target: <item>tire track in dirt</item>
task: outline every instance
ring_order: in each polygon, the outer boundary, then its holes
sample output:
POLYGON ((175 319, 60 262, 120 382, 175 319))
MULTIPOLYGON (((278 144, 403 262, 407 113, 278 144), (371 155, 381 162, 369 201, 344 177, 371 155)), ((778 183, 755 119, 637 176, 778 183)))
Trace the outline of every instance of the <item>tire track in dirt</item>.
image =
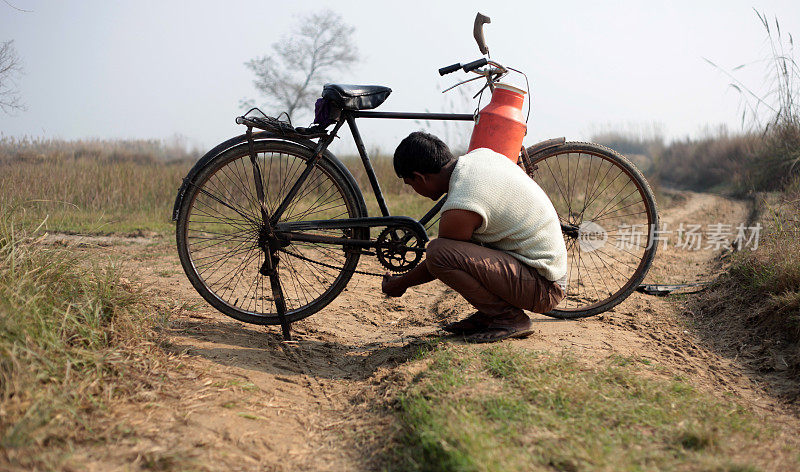
MULTIPOLYGON (((387 421, 370 408, 381 403, 392 385, 408 383, 416 367, 405 363, 415 351, 417 342, 438 334, 437 326, 472 313, 472 308, 459 296, 439 282, 410 289, 402 299, 388 299, 380 295, 380 279, 356 275, 347 288, 327 309, 293 325, 297 344, 281 343, 279 327, 259 327, 236 322, 210 308, 196 293, 182 272, 172 241, 154 238, 151 242, 97 246, 82 239, 82 250, 93 254, 122 256, 152 293, 174 307, 173 327, 167 335, 188 373, 176 379, 174 390, 146 412, 134 401, 118 415, 146 440, 84 451, 87 463, 114 466, 151 453, 166 444, 208 470, 288 470, 369 470, 368 451, 360 450, 353 436, 372 436, 387 421)), ((721 395, 729 391, 780 423, 796 428, 797 419, 787 414, 779 401, 770 398, 732 362, 703 347, 681 317, 681 301, 635 293, 624 302, 600 316, 568 322, 534 314, 535 335, 509 343, 529 349, 570 352, 590 364, 613 355, 637 357, 661 365, 665 376, 683 376, 698 387, 721 395)), ((714 250, 687 251, 674 248, 674 238, 667 248, 660 248, 645 283, 684 283, 710 280, 718 266, 718 255, 714 250)), ((681 223, 744 223, 749 211, 746 203, 715 195, 686 192, 680 205, 661 211, 662 220, 673 230, 681 223)), ((359 269, 379 271, 377 263, 364 259, 359 269)))

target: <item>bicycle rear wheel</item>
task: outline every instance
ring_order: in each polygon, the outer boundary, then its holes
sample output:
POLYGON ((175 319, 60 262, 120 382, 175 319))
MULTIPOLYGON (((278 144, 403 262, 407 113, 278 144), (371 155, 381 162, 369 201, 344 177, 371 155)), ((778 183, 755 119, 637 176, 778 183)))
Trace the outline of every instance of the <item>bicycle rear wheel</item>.
POLYGON ((563 227, 568 256, 568 279, 567 296, 557 307, 546 315, 559 318, 580 318, 604 312, 625 300, 643 280, 656 254, 657 245, 652 242, 658 223, 657 206, 650 187, 640 172, 622 155, 604 146, 588 143, 569 142, 540 152, 530 158, 530 167, 525 170, 548 195, 558 214, 563 227))
MULTIPOLYGON (((241 321, 256 324, 280 324, 268 276, 259 273, 265 259, 264 242, 266 236, 255 186, 255 179, 248 146, 244 144, 227 150, 211 161, 200 171, 187 188, 179 213, 176 234, 179 257, 187 277, 200 295, 221 312, 241 321)), ((359 260, 360 251, 346 248, 342 245, 305 242, 293 242, 277 252, 279 273, 289 322, 294 322, 317 312, 329 303, 345 288, 359 260)), ((342 172, 327 158, 318 161, 314 169, 284 213, 280 221, 324 220, 365 216, 353 189, 342 172)), ((261 141, 254 144, 264 190, 266 211, 271 215, 292 187, 312 156, 312 151, 300 145, 279 141, 261 141)), ((363 230, 315 230, 306 233, 347 238, 366 238, 363 230)))

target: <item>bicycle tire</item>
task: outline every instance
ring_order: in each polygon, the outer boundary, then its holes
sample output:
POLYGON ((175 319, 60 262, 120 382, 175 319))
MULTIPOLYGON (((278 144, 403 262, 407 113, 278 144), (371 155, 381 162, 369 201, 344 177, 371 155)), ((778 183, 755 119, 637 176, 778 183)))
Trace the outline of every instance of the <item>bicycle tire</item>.
POLYGON ((657 204, 649 185, 639 170, 626 158, 612 149, 594 143, 568 142, 538 152, 525 163, 526 171, 545 191, 553 203, 562 223, 580 227, 579 237, 574 237, 564 233, 568 254, 568 272, 567 295, 557 307, 544 315, 565 319, 588 317, 607 311, 625 300, 643 280, 653 261, 658 245, 653 233, 658 229, 657 204), (594 182, 601 174, 603 179, 600 183, 594 182), (611 239, 614 246, 605 244, 611 239), (616 199, 619 194, 626 194, 620 199, 616 199), (600 229, 588 224, 599 225, 600 229))
MULTIPOLYGON (((258 273, 266 255, 257 244, 262 225, 249 149, 246 143, 224 151, 207 163, 189 183, 178 214, 176 236, 179 258, 186 274, 193 286, 204 299, 221 312, 237 320, 253 324, 270 325, 280 324, 268 277, 258 273)), ((328 305, 347 285, 358 263, 360 251, 346 249, 341 245, 295 242, 278 252, 278 268, 287 308, 286 319, 291 323, 307 317, 328 305), (307 259, 323 261, 329 266, 310 264, 307 259)), ((353 218, 366 216, 354 189, 342 171, 327 157, 322 157, 282 217, 280 222, 314 219, 353 218)), ((261 169, 266 205, 271 215, 313 155, 313 151, 301 145, 284 141, 256 141, 253 146, 261 169)), ((362 239, 369 236, 364 229, 348 230, 320 230, 315 233, 362 239)))

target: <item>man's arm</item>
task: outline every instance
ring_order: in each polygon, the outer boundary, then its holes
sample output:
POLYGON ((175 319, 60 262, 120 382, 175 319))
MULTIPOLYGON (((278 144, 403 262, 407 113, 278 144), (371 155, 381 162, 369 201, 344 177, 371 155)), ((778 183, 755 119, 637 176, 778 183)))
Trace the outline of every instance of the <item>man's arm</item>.
MULTIPOLYGON (((479 214, 467 210, 454 209, 443 212, 439 225, 439 233, 438 237, 448 239, 463 241, 469 241, 477 228, 482 224, 483 220, 479 214)), ((425 259, 419 265, 407 273, 399 276, 393 276, 387 272, 382 283, 382 291, 389 296, 396 297, 402 296, 409 287, 423 284, 434 280, 433 275, 429 272, 425 259)))
POLYGON ((471 240, 473 234, 476 229, 481 226, 483 219, 479 214, 468 210, 453 209, 443 212, 440 220, 438 237, 448 239, 462 241, 467 241, 471 240))

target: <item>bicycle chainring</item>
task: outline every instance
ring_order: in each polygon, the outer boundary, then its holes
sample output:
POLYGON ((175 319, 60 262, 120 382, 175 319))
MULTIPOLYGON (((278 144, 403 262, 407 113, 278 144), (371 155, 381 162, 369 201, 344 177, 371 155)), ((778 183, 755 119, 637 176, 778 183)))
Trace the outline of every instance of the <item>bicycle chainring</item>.
POLYGON ((393 272, 406 272, 417 266, 423 257, 426 235, 420 235, 417 231, 412 228, 400 226, 391 226, 384 229, 378 236, 376 242, 376 254, 379 261, 384 267, 393 272))

